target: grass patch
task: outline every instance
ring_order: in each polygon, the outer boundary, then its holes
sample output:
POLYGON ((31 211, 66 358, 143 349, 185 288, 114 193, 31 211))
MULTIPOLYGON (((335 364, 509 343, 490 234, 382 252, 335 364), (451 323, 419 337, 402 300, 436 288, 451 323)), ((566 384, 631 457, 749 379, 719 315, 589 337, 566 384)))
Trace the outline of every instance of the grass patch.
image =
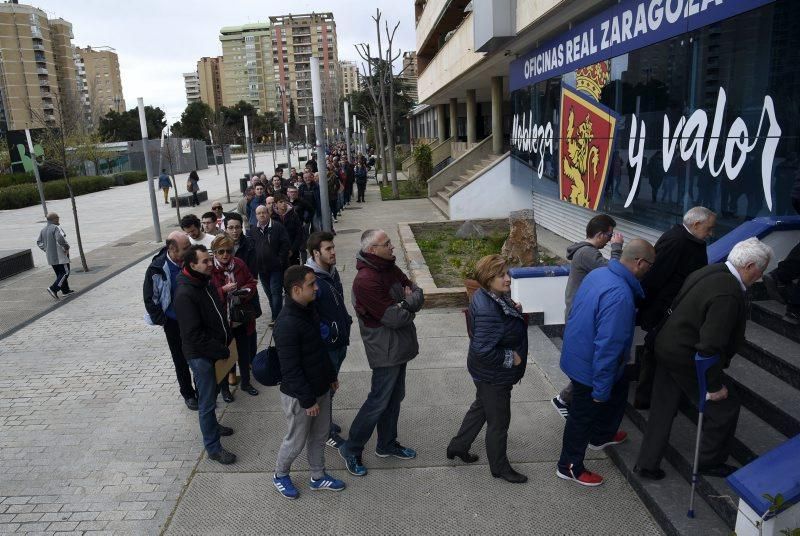
MULTIPOLYGON (((414 232, 415 238, 437 287, 462 287, 464 279, 474 279, 475 265, 479 259, 487 255, 500 253, 503 245, 508 237, 509 231, 488 230, 488 234, 485 238, 467 239, 462 239, 455 236, 458 227, 450 226, 434 230, 421 229, 414 232)), ((537 265, 544 266, 561 264, 565 262, 561 258, 539 245, 537 249, 537 265)))
MULTIPOLYGON (((427 198, 427 184, 414 181, 405 180, 403 181, 398 181, 399 200, 427 198)), ((387 186, 380 186, 381 197, 382 201, 395 200, 392 194, 392 188, 391 183, 387 186)))

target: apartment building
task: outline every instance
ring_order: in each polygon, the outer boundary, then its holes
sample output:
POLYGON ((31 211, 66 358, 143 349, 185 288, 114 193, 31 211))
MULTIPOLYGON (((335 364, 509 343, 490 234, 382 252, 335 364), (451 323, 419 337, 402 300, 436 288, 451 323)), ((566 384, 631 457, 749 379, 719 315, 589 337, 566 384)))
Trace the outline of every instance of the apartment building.
POLYGON ((201 101, 200 92, 200 85, 198 71, 193 71, 191 72, 183 73, 184 83, 187 105, 201 101))
POLYGON ((332 13, 313 13, 309 14, 274 16, 269 18, 269 22, 221 28, 219 37, 222 47, 223 66, 221 70, 222 105, 231 106, 242 100, 250 103, 262 112, 270 111, 278 113, 280 117, 289 116, 290 102, 294 104, 298 124, 313 124, 313 109, 311 91, 310 60, 312 55, 320 58, 320 73, 323 86, 323 105, 327 122, 338 123, 338 101, 341 93, 335 22, 332 13))
POLYGON ((126 105, 123 95, 122 83, 118 57, 115 49, 107 46, 88 46, 84 48, 76 47, 77 54, 81 57, 85 73, 85 81, 88 88, 88 94, 95 125, 99 124, 99 119, 112 110, 120 113, 126 110, 126 105))
POLYGON ((395 78, 402 89, 410 98, 414 103, 418 102, 417 79, 417 59, 415 51, 405 51, 402 57, 402 72, 395 78))
POLYGON ((56 97, 73 98, 77 91, 77 78, 71 43, 72 31, 70 23, 61 19, 49 20, 43 11, 31 6, 3 2, 0 6, 0 54, 2 58, 0 65, 0 129, 5 131, 41 127, 43 122, 50 125, 57 125, 56 97))
POLYGON ((219 110, 222 105, 222 93, 221 68, 224 60, 222 56, 217 57, 203 57, 197 63, 197 70, 200 100, 206 103, 215 111, 219 110))
POLYGON ((341 87, 342 89, 342 96, 346 97, 352 93, 359 90, 358 77, 358 67, 356 62, 350 61, 339 61, 342 79, 341 87))

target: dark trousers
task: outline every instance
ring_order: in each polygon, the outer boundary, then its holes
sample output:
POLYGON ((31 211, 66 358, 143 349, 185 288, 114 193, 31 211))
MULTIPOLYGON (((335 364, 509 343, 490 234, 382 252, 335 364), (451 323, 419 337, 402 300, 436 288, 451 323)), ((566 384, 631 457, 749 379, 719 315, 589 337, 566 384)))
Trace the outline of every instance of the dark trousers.
POLYGON ((215 412, 218 389, 216 381, 214 363, 208 359, 199 358, 188 361, 194 375, 197 387, 198 401, 198 411, 199 423, 204 445, 209 454, 218 453, 222 447, 220 441, 219 426, 215 412))
POLYGON ((450 441, 448 449, 454 452, 467 452, 486 422, 487 428, 485 439, 487 456, 491 473, 497 475, 506 472, 511 468, 507 455, 507 444, 508 430, 510 423, 511 385, 496 385, 483 382, 475 381, 476 391, 476 397, 466 414, 458 432, 450 441))
POLYGON ((200 202, 197 193, 197 191, 193 191, 192 194, 192 206, 199 206, 200 202))
MULTIPOLYGON (((347 353, 347 346, 345 346, 340 348, 328 350, 328 355, 338 376, 340 370, 347 353)), ((333 409, 332 404, 334 395, 334 391, 330 390, 331 406, 330 417, 329 437, 331 437, 335 434, 334 430, 335 430, 332 417, 333 409)))
MULTIPOLYGON (((238 356, 239 373, 241 378, 241 384, 242 388, 246 387, 250 385, 250 368, 252 359, 255 353, 255 347, 251 345, 253 338, 247 334, 247 325, 242 325, 232 329, 236 344, 238 356)), ((223 379, 222 385, 227 385, 227 380, 223 379)), ((235 366, 231 371, 235 371, 235 366)))
POLYGON ((376 427, 378 434, 376 450, 388 450, 397 441, 397 428, 401 403, 405 395, 406 363, 396 366, 375 368, 372 372, 371 390, 368 396, 351 425, 348 439, 342 447, 342 454, 360 456, 363 451, 364 446, 370 438, 376 427))
POLYGON ((797 310, 800 309, 800 281, 796 284, 791 284, 800 277, 800 242, 794 246, 785 259, 779 262, 777 267, 773 273, 774 277, 780 282, 789 286, 787 301, 788 308, 797 310))
POLYGON ((636 405, 646 407, 650 405, 655 375, 656 365, 656 358, 650 349, 645 345, 640 361, 640 369, 638 381, 635 392, 634 400, 636 405))
POLYGON ((169 348, 172 357, 179 386, 180 393, 184 399, 195 398, 197 394, 193 385, 189 366, 182 351, 182 345, 180 331, 178 322, 168 317, 163 327, 169 348))
POLYGON ((564 430, 561 454, 558 465, 563 472, 567 472, 571 466, 574 476, 578 476, 585 470, 584 465, 585 452, 589 443, 596 445, 601 445, 611 440, 618 430, 623 417, 628 391, 628 381, 624 376, 614 384, 608 401, 602 402, 594 402, 592 395, 593 386, 585 385, 572 379, 573 389, 569 413, 564 430))
POLYGON ((357 191, 357 202, 365 202, 364 194, 365 194, 366 185, 366 181, 362 182, 358 181, 357 183, 356 181, 357 191))
POLYGON ((70 263, 62 264, 51 265, 56 275, 56 278, 54 282, 49 288, 55 292, 61 291, 66 293, 70 290, 68 282, 68 278, 70 274, 70 263))
POLYGON ((283 304, 283 271, 271 271, 273 272, 259 273, 259 278, 269 303, 271 311, 271 318, 274 322, 280 312, 283 304))
MULTIPOLYGON (((695 374, 679 374, 660 364, 656 369, 650 413, 637 464, 640 468, 651 469, 658 468, 669 439, 672 423, 678 411, 681 394, 685 394, 693 404, 697 403, 699 390, 695 374)), ((728 397, 724 400, 716 402, 712 401, 707 402, 704 413, 704 419, 699 459, 699 466, 712 466, 725 463, 729 455, 731 441, 735 434, 740 408, 740 402, 735 392, 728 385, 728 397)))

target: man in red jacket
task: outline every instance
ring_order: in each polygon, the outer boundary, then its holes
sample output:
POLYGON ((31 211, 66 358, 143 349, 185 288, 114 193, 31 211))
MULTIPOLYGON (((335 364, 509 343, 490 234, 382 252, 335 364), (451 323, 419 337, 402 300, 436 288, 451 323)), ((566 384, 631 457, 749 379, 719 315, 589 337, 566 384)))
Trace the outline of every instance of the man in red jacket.
POLYGON ((358 254, 356 268, 358 272, 353 283, 353 304, 358 317, 361 335, 372 374, 371 391, 351 425, 348 440, 338 449, 350 473, 360 477, 367 473, 361 458, 364 446, 377 426, 378 434, 376 453, 377 457, 416 458, 416 451, 397 442, 397 427, 401 403, 404 397, 406 364, 418 354, 419 348, 414 319, 424 302, 423 292, 395 265, 394 247, 384 230, 366 230, 361 236, 361 250, 358 254))

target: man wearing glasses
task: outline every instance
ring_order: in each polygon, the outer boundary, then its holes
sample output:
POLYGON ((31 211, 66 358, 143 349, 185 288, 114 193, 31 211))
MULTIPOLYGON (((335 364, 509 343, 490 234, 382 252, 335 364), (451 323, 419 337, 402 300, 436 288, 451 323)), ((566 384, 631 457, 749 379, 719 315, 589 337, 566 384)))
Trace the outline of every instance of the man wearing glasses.
POLYGON ((211 212, 215 215, 216 219, 216 226, 221 232, 225 232, 226 228, 226 220, 228 219, 229 215, 223 211, 222 203, 218 202, 214 202, 211 208, 211 212))
POLYGON ((385 231, 378 229, 364 231, 361 238, 361 251, 357 254, 356 275, 353 284, 353 305, 358 317, 361 336, 372 373, 371 391, 349 428, 349 437, 339 449, 349 472, 356 476, 366 475, 367 471, 362 462, 362 450, 377 426, 378 435, 375 453, 378 457, 415 458, 417 453, 412 449, 401 445, 397 439, 397 428, 401 402, 404 398, 406 365, 418 354, 419 348, 414 320, 424 301, 423 291, 418 287, 396 266, 392 243, 385 231))
MULTIPOLYGON (((624 240, 622 234, 613 232, 617 222, 610 216, 605 214, 599 214, 589 221, 586 228, 586 240, 572 244, 567 249, 567 259, 571 261, 570 268, 565 294, 565 302, 566 306, 565 319, 569 316, 573 299, 584 278, 594 269, 607 266, 609 261, 601 255, 601 251, 610 241, 611 245, 611 258, 618 260, 621 256, 624 240)), ((566 419, 572 396, 572 385, 568 384, 551 402, 558 412, 566 419)))

